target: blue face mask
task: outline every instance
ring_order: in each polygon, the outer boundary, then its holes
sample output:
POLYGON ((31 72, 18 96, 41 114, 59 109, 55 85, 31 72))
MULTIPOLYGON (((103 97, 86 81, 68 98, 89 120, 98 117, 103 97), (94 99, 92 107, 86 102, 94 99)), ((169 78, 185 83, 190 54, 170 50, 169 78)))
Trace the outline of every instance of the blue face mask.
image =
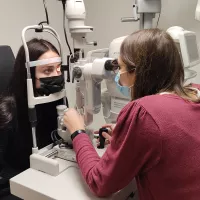
POLYGON ((119 82, 120 78, 120 73, 119 71, 115 77, 115 79, 116 85, 119 91, 125 96, 130 98, 131 96, 131 87, 133 86, 127 87, 129 86, 121 86, 119 82))

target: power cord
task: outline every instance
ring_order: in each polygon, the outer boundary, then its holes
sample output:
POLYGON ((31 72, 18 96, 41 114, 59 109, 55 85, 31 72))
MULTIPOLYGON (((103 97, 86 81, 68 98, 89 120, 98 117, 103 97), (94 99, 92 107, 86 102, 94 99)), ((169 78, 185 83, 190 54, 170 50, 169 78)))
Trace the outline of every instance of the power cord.
POLYGON ((161 13, 159 13, 159 14, 156 27, 157 29, 160 19, 161 13))
POLYGON ((46 18, 46 22, 49 26, 49 21, 48 12, 46 4, 46 0, 43 0, 44 9, 45 9, 46 18))
POLYGON ((44 10, 45 8, 46 21, 43 21, 38 24, 38 25, 42 25, 45 24, 49 25, 49 19, 48 12, 46 4, 46 0, 43 0, 44 10))
POLYGON ((53 146, 55 146, 59 144, 60 145, 62 143, 62 139, 61 138, 57 138, 59 137, 57 133, 57 130, 55 130, 51 132, 51 137, 53 144, 53 146))

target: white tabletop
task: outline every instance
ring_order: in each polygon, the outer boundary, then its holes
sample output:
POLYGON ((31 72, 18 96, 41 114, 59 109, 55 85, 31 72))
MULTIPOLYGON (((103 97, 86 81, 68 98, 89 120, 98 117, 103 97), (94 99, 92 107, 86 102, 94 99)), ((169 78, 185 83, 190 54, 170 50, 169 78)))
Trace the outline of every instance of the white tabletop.
MULTIPOLYGON (((95 196, 91 192, 81 176, 80 171, 76 163, 68 162, 70 166, 66 170, 59 175, 55 177, 33 169, 29 169, 23 172, 10 180, 11 193, 14 195, 26 200, 66 200, 66 199, 73 200, 96 200, 100 199, 95 196)), ((101 199, 108 200, 114 199, 115 200, 122 200, 127 198, 131 192, 136 190, 135 182, 131 182, 128 186, 121 191, 115 194, 108 198, 101 198, 101 199)))

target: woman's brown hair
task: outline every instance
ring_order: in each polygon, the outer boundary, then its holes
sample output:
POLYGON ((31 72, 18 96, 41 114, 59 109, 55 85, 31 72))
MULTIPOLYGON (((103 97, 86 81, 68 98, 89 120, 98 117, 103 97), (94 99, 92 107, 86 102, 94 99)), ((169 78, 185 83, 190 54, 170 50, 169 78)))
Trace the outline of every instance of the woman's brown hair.
POLYGON ((123 42, 121 46, 120 54, 121 60, 126 64, 128 73, 134 73, 135 77, 135 80, 132 92, 132 100, 134 100, 145 96, 150 95, 156 94, 162 92, 173 92, 178 95, 189 101, 198 102, 200 101, 189 88, 183 86, 184 82, 184 70, 179 52, 177 47, 175 43, 169 34, 159 29, 146 29, 135 32, 126 38, 123 42))

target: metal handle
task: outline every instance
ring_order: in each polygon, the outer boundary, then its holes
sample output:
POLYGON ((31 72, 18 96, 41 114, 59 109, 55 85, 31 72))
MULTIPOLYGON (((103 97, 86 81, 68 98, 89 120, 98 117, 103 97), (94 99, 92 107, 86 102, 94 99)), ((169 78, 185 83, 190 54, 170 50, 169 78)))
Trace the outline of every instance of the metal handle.
POLYGON ((139 21, 139 18, 129 17, 123 17, 122 19, 121 17, 121 22, 126 22, 139 21))

